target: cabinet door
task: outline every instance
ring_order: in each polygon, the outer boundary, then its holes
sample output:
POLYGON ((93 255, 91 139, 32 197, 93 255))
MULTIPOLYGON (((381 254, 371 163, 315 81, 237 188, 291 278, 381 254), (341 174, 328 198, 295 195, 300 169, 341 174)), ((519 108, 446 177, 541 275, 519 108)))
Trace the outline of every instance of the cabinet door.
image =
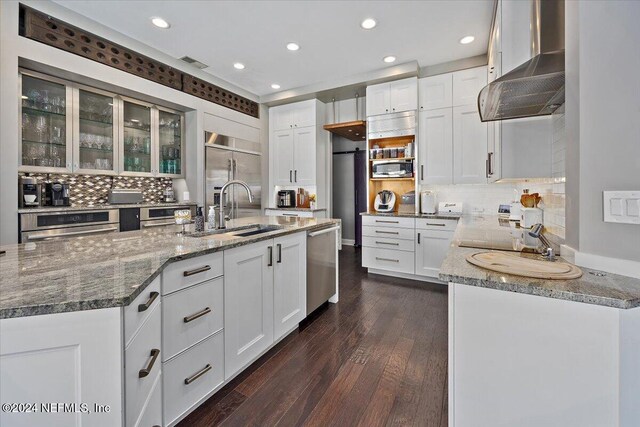
POLYGON ((391 112, 399 112, 415 110, 417 109, 417 78, 411 78, 390 82, 390 102, 391 112))
POLYGON ((151 106, 144 104, 140 104, 129 101, 123 101, 122 106, 122 133, 121 144, 122 148, 121 153, 121 172, 126 175, 141 176, 153 176, 153 150, 152 141, 153 137, 152 124, 152 114, 151 106))
POLYGON ((378 85, 368 86, 366 92, 366 115, 371 116, 389 113, 390 111, 390 83, 384 83, 378 85))
POLYGON ((70 106, 72 102, 72 89, 64 85, 62 81, 36 78, 30 75, 21 74, 21 111, 20 154, 21 162, 18 170, 28 172, 54 172, 63 173, 72 171, 72 114, 70 106))
POLYGON ((486 66, 460 71, 453 73, 453 106, 473 105, 477 107, 477 99, 480 91, 487 83, 487 70, 486 66))
POLYGON ((293 182, 297 185, 316 185, 316 128, 313 126, 294 130, 294 147, 293 152, 294 156, 293 175, 293 182))
POLYGON ((184 133, 183 115, 177 112, 159 109, 158 114, 158 149, 156 155, 158 158, 158 176, 177 177, 184 176, 183 163, 184 141, 183 143, 184 133))
MULTIPOLYGON (((495 182, 502 178, 502 154, 501 149, 502 121, 494 121, 492 122, 487 122, 488 135, 487 154, 487 174, 488 182, 495 182)), ((487 69, 488 82, 491 82, 497 79, 501 74, 501 53, 496 51, 493 57, 493 62, 491 67, 487 69)))
POLYGON ((293 124, 294 120, 293 115, 293 107, 289 104, 270 108, 269 112, 271 120, 271 124, 272 130, 277 131, 293 128, 293 124))
POLYGON ((228 378, 246 366, 256 358, 273 343, 274 314, 273 309, 273 266, 275 261, 273 246, 273 239, 224 251, 224 302, 225 378, 228 378))
POLYGON ((273 173, 274 185, 290 185, 293 183, 294 157, 294 130, 282 130, 273 133, 271 148, 272 149, 273 173))
POLYGON ((419 79, 419 107, 420 111, 439 109, 453 106, 452 105, 452 86, 453 78, 451 73, 450 73, 419 79))
POLYGON ((421 112, 419 116, 419 140, 420 180, 421 184, 451 184, 453 179, 453 139, 452 108, 441 109, 421 112))
POLYGON ((293 110, 293 128, 299 128, 311 126, 315 126, 316 122, 316 100, 310 100, 293 104, 291 106, 293 110))
POLYGON ((306 231, 274 239, 275 260, 274 269, 274 341, 278 339, 297 326, 300 321, 304 319, 306 312, 306 231))
POLYGON ((440 267, 445 258, 448 251, 453 234, 453 231, 446 231, 416 230, 415 270, 416 275, 438 278, 440 267))
POLYGON ((472 183, 487 183, 486 173, 487 145, 487 124, 481 122, 476 105, 453 107, 453 150, 454 154, 453 175, 453 184, 472 183))

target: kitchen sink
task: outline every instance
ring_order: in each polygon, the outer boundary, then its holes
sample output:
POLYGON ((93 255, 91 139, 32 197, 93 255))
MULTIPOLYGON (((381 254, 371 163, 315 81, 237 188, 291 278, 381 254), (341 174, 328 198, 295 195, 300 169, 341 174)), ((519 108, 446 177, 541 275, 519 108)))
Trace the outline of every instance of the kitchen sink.
POLYGON ((242 226, 230 228, 213 230, 186 234, 190 237, 201 238, 216 238, 224 240, 231 238, 243 237, 247 237, 261 234, 283 229, 284 227, 277 225, 250 224, 242 226))

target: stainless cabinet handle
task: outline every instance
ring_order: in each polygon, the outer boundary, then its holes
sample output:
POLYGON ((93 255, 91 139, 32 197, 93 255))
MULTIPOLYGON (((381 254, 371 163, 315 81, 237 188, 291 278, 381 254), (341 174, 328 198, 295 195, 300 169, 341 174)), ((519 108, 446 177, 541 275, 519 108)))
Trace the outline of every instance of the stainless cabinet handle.
POLYGON ((273 266, 273 248, 272 246, 268 246, 268 258, 269 256, 268 266, 273 266))
POLYGON ((420 244, 421 242, 421 233, 418 233, 417 236, 417 243, 420 244))
POLYGON ((386 242, 377 241, 374 243, 384 245, 388 245, 399 246, 399 243, 396 243, 386 242))
POLYGON ((160 349, 152 349, 150 353, 151 358, 147 366, 139 371, 139 378, 143 378, 149 375, 154 365, 154 364, 160 353, 160 349))
POLYGON ((383 231, 375 230, 376 233, 383 234, 390 234, 397 235, 400 233, 398 232, 383 231))
POLYGON ((294 173, 294 182, 297 182, 297 170, 295 170, 294 173))
POLYGON ((143 312, 147 310, 153 303, 157 298, 159 295, 159 293, 155 291, 150 293, 150 297, 146 303, 138 305, 138 312, 143 312))
POLYGON ((192 376, 185 379, 184 382, 187 386, 193 382, 212 369, 212 366, 208 363, 203 369, 192 375, 192 376))
POLYGON ((399 263, 399 260, 386 258, 377 257, 375 258, 376 260, 385 261, 394 262, 399 263))
POLYGON ((489 163, 489 159, 487 155, 487 159, 485 161, 485 175, 488 179, 490 177, 489 168, 490 168, 489 163))
POLYGON ((208 265, 192 270, 186 271, 183 272, 183 276, 186 277, 187 277, 204 272, 211 270, 211 267, 208 265))
POLYGON ((282 251, 282 246, 281 244, 277 244, 278 252, 277 259, 277 263, 281 263, 282 251))
POLYGON ((398 224, 399 222, 400 221, 383 220, 375 220, 376 223, 389 223, 398 224))
POLYGON ((489 176, 491 176, 494 174, 493 167, 493 157, 494 153, 493 152, 489 152, 488 155, 488 164, 489 176))
POLYGON ((173 219, 172 221, 162 222, 145 223, 142 224, 142 226, 146 228, 153 227, 158 227, 162 226, 175 225, 175 221, 173 219))
POLYGON ((442 227, 446 226, 446 224, 438 223, 426 223, 427 226, 442 226, 442 227))
POLYGON ((292 177, 292 170, 290 170, 290 182, 293 182, 292 177))
POLYGON ((421 178, 419 179, 424 180, 424 165, 421 165, 421 178))
POLYGON ((57 235, 35 235, 26 237, 29 240, 48 240, 53 238, 73 236, 107 232, 118 231, 118 227, 114 227, 110 228, 101 229, 93 230, 88 230, 72 232, 56 234, 57 235))
POLYGON ((206 307, 206 308, 200 311, 189 316, 184 317, 183 319, 184 323, 188 323, 201 317, 211 312, 212 310, 208 307, 206 307))

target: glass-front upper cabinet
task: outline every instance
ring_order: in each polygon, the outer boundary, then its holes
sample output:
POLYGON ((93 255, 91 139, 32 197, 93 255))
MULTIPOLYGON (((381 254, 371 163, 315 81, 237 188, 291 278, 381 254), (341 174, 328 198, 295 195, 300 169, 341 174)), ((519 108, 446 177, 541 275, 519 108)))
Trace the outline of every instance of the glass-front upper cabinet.
POLYGON ((115 174, 117 170, 117 135, 117 99, 112 95, 102 92, 81 88, 74 91, 74 108, 77 107, 74 123, 74 171, 84 173, 115 174))
POLYGON ((150 105, 123 100, 122 127, 122 147, 121 172, 130 175, 154 175, 153 158, 152 153, 154 148, 152 142, 155 136, 154 127, 152 124, 152 110, 150 105))
POLYGON ((46 80, 22 73, 21 82, 21 116, 20 171, 33 171, 70 172, 72 168, 71 129, 72 121, 71 112, 68 107, 71 99, 72 90, 62 82, 56 79, 46 80))
POLYGON ((158 139, 159 144, 158 153, 158 174, 169 176, 182 176, 183 143, 183 118, 182 114, 158 108, 158 130, 159 128, 158 139))

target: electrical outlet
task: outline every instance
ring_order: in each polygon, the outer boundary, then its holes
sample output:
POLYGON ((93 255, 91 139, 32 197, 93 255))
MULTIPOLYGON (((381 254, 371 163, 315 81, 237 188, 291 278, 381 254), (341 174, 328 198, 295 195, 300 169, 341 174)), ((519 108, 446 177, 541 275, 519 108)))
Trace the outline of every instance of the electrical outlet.
POLYGON ((604 191, 603 194, 604 222, 636 224, 640 226, 640 191, 604 191))

